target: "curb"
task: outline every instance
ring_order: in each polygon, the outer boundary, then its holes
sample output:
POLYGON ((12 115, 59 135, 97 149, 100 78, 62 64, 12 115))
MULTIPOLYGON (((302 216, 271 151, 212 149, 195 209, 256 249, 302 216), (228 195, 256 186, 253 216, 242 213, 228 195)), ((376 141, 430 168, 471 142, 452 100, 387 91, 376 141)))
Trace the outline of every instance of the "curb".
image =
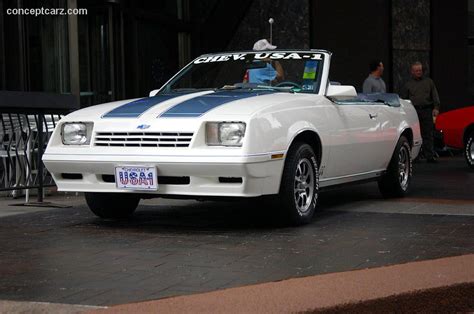
POLYGON ((94 311, 88 313, 147 313, 155 312, 168 313, 246 313, 330 312, 374 312, 394 310, 398 312, 418 309, 423 312, 432 310, 438 311, 442 308, 446 311, 452 312, 458 310, 474 311, 474 254, 368 269, 306 277, 221 290, 194 295, 173 297, 152 301, 113 306, 107 309, 94 311))

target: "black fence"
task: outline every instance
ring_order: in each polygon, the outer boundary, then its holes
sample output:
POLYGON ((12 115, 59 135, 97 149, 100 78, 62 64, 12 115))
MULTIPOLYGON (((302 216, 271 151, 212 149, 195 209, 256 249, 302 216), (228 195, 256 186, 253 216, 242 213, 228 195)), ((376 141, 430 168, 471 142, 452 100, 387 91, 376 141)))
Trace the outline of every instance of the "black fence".
POLYGON ((42 164, 39 160, 53 130, 60 119, 62 115, 46 114, 36 114, 32 115, 15 113, 2 113, 0 117, 0 191, 29 189, 36 188, 41 188, 45 186, 54 186, 54 183, 50 175, 44 169, 42 164), (39 128, 40 123, 42 126, 42 132, 39 128))
POLYGON ((37 202, 43 202, 43 187, 54 186, 54 182, 51 176, 46 170, 41 160, 45 148, 54 129, 63 115, 68 112, 78 108, 76 97, 69 95, 57 95, 37 93, 0 92, 0 191, 16 191, 27 190, 27 195, 30 189, 37 189, 37 202))

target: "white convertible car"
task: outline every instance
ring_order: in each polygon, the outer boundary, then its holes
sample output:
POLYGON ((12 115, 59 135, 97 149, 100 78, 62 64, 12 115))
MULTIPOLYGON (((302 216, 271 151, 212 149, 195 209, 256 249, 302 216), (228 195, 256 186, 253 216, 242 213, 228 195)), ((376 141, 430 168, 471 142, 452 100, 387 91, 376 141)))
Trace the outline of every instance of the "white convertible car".
POLYGON ((97 215, 104 218, 123 218, 133 214, 141 198, 162 197, 193 198, 270 196, 275 210, 283 214, 289 224, 308 224, 314 214, 320 188, 359 181, 378 180, 381 193, 388 197, 404 196, 409 189, 412 173, 412 160, 418 155, 421 139, 417 114, 409 101, 402 100, 395 94, 357 94, 354 87, 335 84, 329 81, 331 53, 323 50, 274 50, 270 51, 249 51, 203 55, 190 63, 158 90, 153 91, 145 98, 113 102, 79 110, 64 117, 56 127, 43 157, 43 161, 55 180, 59 190, 84 192, 88 206, 97 215), (279 69, 283 75, 276 75, 279 69))

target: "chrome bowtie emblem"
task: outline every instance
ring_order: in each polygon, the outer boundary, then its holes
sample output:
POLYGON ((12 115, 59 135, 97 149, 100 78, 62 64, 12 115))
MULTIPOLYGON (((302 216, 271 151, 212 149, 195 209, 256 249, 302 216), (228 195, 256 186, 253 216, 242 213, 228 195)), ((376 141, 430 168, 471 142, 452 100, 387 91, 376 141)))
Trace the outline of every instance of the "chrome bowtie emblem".
POLYGON ((138 126, 137 125, 137 129, 147 129, 151 126, 147 124, 143 124, 138 126))

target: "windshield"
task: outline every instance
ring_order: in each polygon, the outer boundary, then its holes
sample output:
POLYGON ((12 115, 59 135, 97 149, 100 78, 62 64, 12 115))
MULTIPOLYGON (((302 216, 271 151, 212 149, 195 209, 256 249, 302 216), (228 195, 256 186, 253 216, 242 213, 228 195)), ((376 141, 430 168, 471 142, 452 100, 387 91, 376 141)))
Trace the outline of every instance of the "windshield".
POLYGON ((189 65, 176 77, 162 88, 160 93, 181 92, 212 89, 225 89, 272 90, 296 93, 319 93, 324 54, 315 52, 273 52, 232 53, 226 54, 206 55, 195 60, 189 65))

